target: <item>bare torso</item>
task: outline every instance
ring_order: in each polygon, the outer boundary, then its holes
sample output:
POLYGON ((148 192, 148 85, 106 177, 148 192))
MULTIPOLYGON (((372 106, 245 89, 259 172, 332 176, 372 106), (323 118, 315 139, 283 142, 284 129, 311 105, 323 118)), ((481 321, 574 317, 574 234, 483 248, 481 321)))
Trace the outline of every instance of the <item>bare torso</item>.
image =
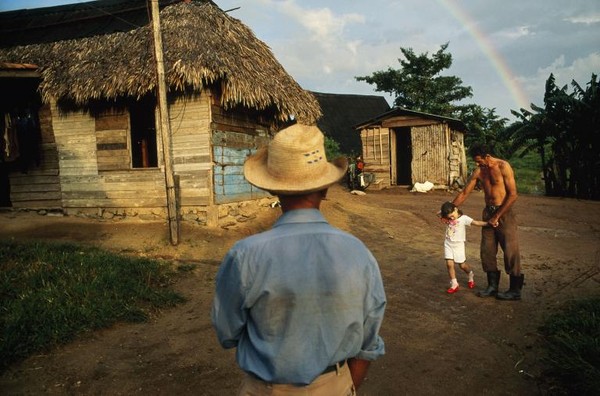
POLYGON ((478 181, 483 189, 485 204, 489 206, 499 206, 500 208, 494 211, 494 215, 487 222, 494 227, 498 226, 498 221, 503 214, 510 210, 517 198, 517 192, 516 185, 512 168, 508 162, 487 155, 483 158, 479 156, 472 157, 478 166, 474 171, 464 189, 457 195, 453 201, 455 205, 460 206, 475 187, 478 181))
POLYGON ((479 180, 484 191, 484 197, 486 205, 502 205, 506 196, 506 182, 502 172, 502 168, 508 165, 504 160, 497 160, 496 162, 485 167, 480 167, 477 176, 478 180, 479 180))

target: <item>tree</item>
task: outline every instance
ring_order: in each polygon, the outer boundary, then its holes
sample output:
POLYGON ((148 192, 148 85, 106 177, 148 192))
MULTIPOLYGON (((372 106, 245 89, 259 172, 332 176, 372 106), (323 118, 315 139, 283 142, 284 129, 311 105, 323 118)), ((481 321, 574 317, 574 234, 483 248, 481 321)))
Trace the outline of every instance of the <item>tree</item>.
POLYGON ((500 157, 510 157, 512 153, 510 146, 505 134, 505 130, 508 119, 501 117, 495 113, 495 109, 485 108, 475 104, 462 106, 459 110, 458 117, 466 126, 468 131, 465 135, 465 145, 468 146, 476 142, 485 144, 493 148, 493 152, 500 157))
POLYGON ((547 195, 573 197, 600 200, 600 181, 597 170, 600 165, 600 148, 597 144, 600 140, 600 84, 595 73, 585 89, 572 80, 573 93, 569 94, 566 86, 558 88, 552 73, 547 81, 543 107, 532 105, 533 112, 522 109, 520 113, 513 111, 518 120, 507 128, 508 135, 512 140, 513 150, 522 150, 523 155, 532 150, 536 150, 540 154, 547 195))
POLYGON ((462 80, 455 76, 443 76, 439 74, 452 65, 452 55, 446 51, 450 43, 446 43, 435 53, 430 57, 427 52, 418 55, 410 48, 400 48, 405 59, 397 59, 400 63, 400 69, 387 68, 388 70, 374 72, 371 76, 365 76, 355 77, 357 81, 363 81, 376 86, 376 91, 388 93, 395 96, 394 105, 412 110, 447 116, 455 116, 460 106, 453 104, 472 96, 472 87, 462 86, 462 80))

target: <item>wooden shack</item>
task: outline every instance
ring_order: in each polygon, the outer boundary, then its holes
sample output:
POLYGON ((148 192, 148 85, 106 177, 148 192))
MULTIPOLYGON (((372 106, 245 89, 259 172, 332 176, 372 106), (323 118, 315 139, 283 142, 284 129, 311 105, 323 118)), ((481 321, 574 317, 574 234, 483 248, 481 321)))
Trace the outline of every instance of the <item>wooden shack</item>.
POLYGON ((365 162, 365 171, 375 174, 375 187, 384 188, 391 186, 412 186, 416 183, 432 182, 435 188, 450 188, 464 185, 467 175, 467 169, 464 139, 466 128, 461 120, 399 108, 395 108, 356 126, 355 130, 360 131, 363 158, 365 162))
POLYGON ((167 205, 165 154, 171 159, 178 216, 205 224, 218 224, 219 205, 264 197, 266 193, 248 184, 243 177, 242 166, 246 156, 268 142, 274 132, 294 120, 312 124, 322 113, 313 95, 301 88, 281 66, 265 43, 257 39, 249 28, 217 7, 212 1, 160 1, 160 18, 168 99, 170 146, 163 148, 156 95, 157 77, 152 31, 146 0, 103 0, 63 6, 0 13, 0 119, 2 150, 0 157, 0 196, 5 207, 56 210, 69 215, 105 215, 132 216, 144 214, 165 218, 167 205))

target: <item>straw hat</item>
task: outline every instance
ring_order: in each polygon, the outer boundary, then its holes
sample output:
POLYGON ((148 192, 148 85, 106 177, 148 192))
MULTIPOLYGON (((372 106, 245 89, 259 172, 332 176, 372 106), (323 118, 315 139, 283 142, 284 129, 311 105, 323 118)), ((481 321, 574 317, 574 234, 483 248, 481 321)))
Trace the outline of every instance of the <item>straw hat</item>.
POLYGON ((324 189, 335 183, 344 176, 347 168, 347 160, 342 158, 331 163, 327 161, 324 144, 324 136, 318 127, 296 124, 278 132, 270 142, 268 146, 259 150, 253 155, 248 157, 244 165, 244 175, 248 182, 257 187, 276 194, 288 195, 308 193, 324 189))

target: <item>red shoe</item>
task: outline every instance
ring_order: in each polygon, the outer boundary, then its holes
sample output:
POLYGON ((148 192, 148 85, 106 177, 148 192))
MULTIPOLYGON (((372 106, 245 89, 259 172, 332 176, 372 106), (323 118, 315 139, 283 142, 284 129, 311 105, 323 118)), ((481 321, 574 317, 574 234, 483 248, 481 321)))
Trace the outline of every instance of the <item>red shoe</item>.
POLYGON ((468 288, 471 289, 475 288, 475 282, 473 281, 469 281, 468 284, 468 288))
POLYGON ((459 289, 459 285, 455 286, 457 287, 452 288, 452 287, 447 290, 447 293, 450 294, 456 293, 459 289))

